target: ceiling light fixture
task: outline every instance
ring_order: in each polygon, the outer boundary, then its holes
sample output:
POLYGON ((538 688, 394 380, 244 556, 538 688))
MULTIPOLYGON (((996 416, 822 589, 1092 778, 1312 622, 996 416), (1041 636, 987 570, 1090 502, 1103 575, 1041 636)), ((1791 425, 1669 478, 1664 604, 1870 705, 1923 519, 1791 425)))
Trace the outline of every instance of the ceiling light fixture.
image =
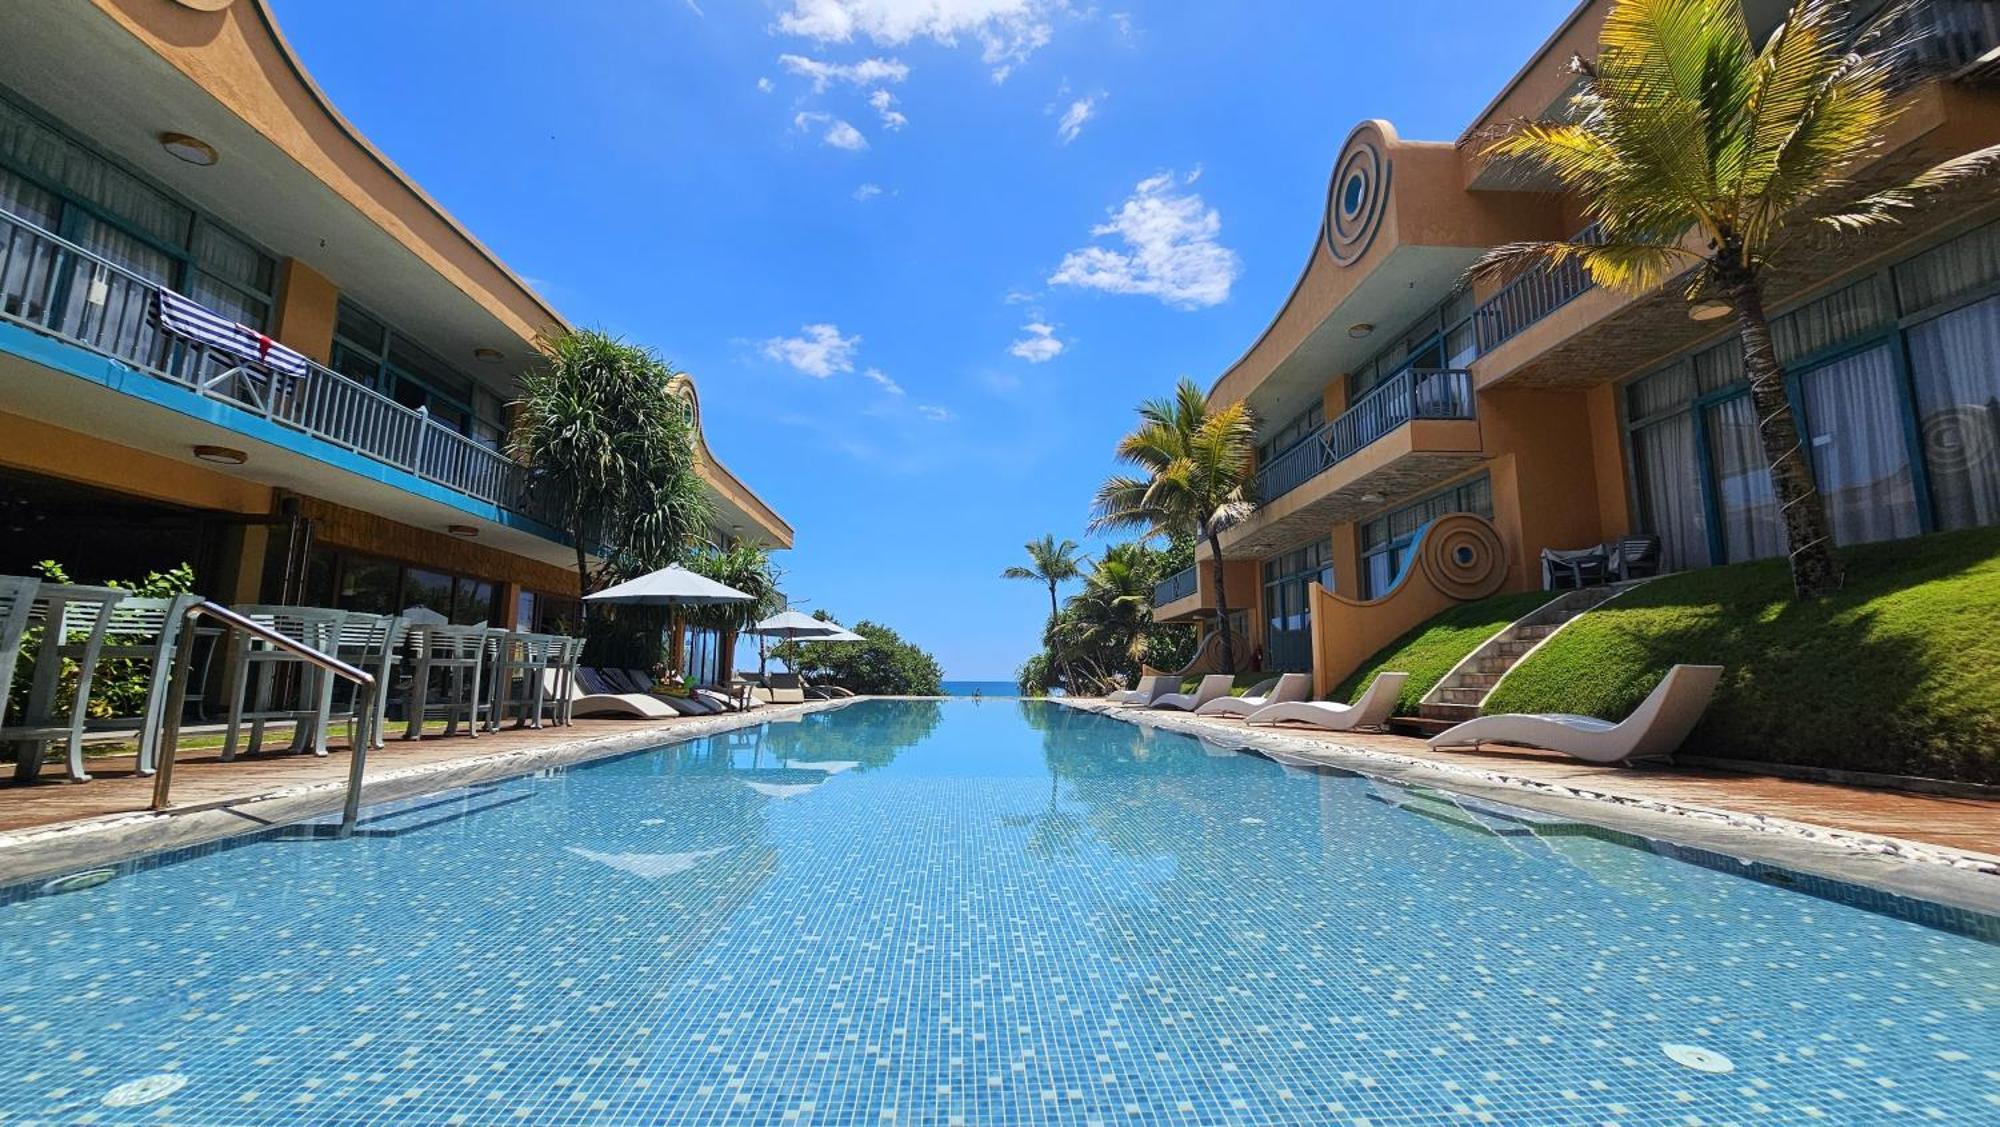
POLYGON ((1728 302, 1712 299, 1696 303, 1689 308, 1689 318, 1699 322, 1713 321, 1729 316, 1734 312, 1733 307, 1728 302))
POLYGON ((176 132, 161 133, 158 140, 167 153, 184 162, 203 167, 216 165, 218 158, 217 150, 210 144, 192 136, 176 132))
POLYGON ((470 539, 478 537, 479 531, 476 526, 457 524, 447 526, 447 532, 454 537, 470 539))
POLYGON ((196 445, 191 450, 197 459, 213 463, 227 465, 241 465, 247 462, 248 456, 246 452, 238 449, 214 445, 196 445))
POLYGON ((504 359, 504 355, 500 350, 489 347, 478 347, 473 350, 473 355, 476 360, 486 363, 499 363, 504 359))
POLYGON ((1366 492, 1359 497, 1360 501, 1366 504, 1378 504, 1385 500, 1384 495, 1376 492, 1366 492))
POLYGON ((1352 339, 1362 339, 1370 335, 1374 330, 1374 325, 1370 323, 1358 323, 1348 327, 1347 334, 1352 339))

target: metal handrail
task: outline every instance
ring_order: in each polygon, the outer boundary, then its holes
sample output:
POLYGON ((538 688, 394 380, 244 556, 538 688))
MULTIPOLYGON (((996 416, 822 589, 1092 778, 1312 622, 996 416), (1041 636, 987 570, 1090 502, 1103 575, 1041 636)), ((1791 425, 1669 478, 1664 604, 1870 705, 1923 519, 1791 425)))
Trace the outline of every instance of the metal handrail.
POLYGON ((1197 565, 1192 565, 1167 577, 1154 586, 1153 606, 1157 608, 1177 601, 1195 593, 1198 580, 1197 565))
POLYGON ((1461 369, 1422 369, 1404 367, 1359 398, 1347 411, 1323 425, 1310 436, 1260 469, 1256 478, 1258 504, 1268 504, 1413 420, 1473 419, 1476 411, 1469 372, 1461 369))
POLYGON ((182 615, 160 749, 151 810, 162 811, 170 809, 170 790, 193 656, 193 630, 196 620, 206 617, 291 653, 307 663, 349 681, 356 685, 355 715, 348 783, 338 835, 350 836, 358 818, 367 751, 371 741, 374 693, 379 689, 372 674, 300 642, 217 603, 205 599, 192 604, 182 615))

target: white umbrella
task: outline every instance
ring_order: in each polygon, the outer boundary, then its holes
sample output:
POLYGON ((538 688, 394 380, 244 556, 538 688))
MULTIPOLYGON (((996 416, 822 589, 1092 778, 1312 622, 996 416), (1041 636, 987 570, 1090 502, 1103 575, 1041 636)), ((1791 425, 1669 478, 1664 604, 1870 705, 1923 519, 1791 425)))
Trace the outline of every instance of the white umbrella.
POLYGON ((802 641, 823 642, 867 642, 867 638, 847 630, 842 629, 833 633, 807 638, 801 638, 802 641))
POLYGON ((678 566, 671 566, 586 596, 585 601, 598 603, 656 605, 706 605, 754 601, 754 597, 678 566))
POLYGON ((788 641, 805 640, 824 640, 832 635, 848 633, 837 624, 817 619, 796 610, 787 610, 752 626, 747 632, 765 637, 781 638, 788 641))

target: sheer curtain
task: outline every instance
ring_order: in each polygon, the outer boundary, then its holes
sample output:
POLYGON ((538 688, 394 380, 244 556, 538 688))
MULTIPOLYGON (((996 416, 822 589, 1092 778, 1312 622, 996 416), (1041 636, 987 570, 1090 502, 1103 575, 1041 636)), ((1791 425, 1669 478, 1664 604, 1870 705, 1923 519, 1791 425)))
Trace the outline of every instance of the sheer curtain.
POLYGON ((1756 413, 1748 394, 1708 407, 1706 419, 1709 449, 1728 561, 1733 562, 1783 555, 1786 536, 1757 428, 1756 413))
POLYGON ((1836 542, 1846 544, 1914 536, 1921 530, 1891 346, 1883 345, 1811 370, 1801 380, 1805 403, 1804 436, 1811 450, 1816 484, 1824 499, 1836 542))
POLYGON ((1908 334, 1926 462, 1938 528, 1951 529, 2000 523, 2000 298, 1995 296, 1911 328, 1908 334))
POLYGON ((1707 566, 1710 562, 1699 466, 1696 458, 1694 416, 1686 411, 1635 430, 1632 435, 1633 455, 1638 480, 1643 528, 1663 538, 1663 566, 1669 571, 1707 566))

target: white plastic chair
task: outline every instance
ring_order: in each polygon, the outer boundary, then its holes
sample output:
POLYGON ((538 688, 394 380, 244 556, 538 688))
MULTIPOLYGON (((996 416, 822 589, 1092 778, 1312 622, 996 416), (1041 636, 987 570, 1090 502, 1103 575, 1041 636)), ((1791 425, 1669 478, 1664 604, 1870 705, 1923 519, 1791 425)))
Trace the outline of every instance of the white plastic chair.
POLYGON ((1379 729, 1385 727, 1395 709, 1408 676, 1406 672, 1383 672, 1377 674, 1359 700, 1352 705, 1321 701, 1295 701, 1268 705, 1249 714, 1245 719, 1248 724, 1269 724, 1284 721, 1300 722, 1327 731, 1349 731, 1365 728, 1379 729))
POLYGON ((1168 693, 1156 697, 1148 707, 1157 710, 1166 709, 1192 712, 1213 701, 1228 695, 1235 682, 1232 674, 1211 674, 1203 676, 1194 693, 1168 693))
POLYGON ((1622 722, 1571 714, 1499 714, 1475 718, 1431 737, 1429 744, 1436 748, 1469 747, 1476 750, 1482 743, 1518 744, 1559 752, 1585 761, 1607 765, 1653 759, 1670 759, 1704 714, 1725 667, 1716 665, 1674 665, 1639 707, 1622 722))
POLYGON ((1195 709, 1197 715, 1246 717, 1261 708, 1273 704, 1308 700, 1312 689, 1312 676, 1304 673, 1288 673, 1280 676, 1270 691, 1264 695, 1221 696, 1195 709))
MULTIPOLYGON (((89 781, 82 753, 92 679, 110 620, 109 611, 128 595, 118 588, 39 583, 29 600, 27 627, 42 626, 42 633, 34 644, 34 670, 24 707, 16 721, 0 728, 0 743, 16 744, 16 783, 37 782, 50 743, 65 743, 68 780, 75 782, 89 781), (66 708, 60 696, 64 661, 73 662, 77 670, 75 691, 66 708)), ((24 643, 17 641, 17 656, 24 643)))

